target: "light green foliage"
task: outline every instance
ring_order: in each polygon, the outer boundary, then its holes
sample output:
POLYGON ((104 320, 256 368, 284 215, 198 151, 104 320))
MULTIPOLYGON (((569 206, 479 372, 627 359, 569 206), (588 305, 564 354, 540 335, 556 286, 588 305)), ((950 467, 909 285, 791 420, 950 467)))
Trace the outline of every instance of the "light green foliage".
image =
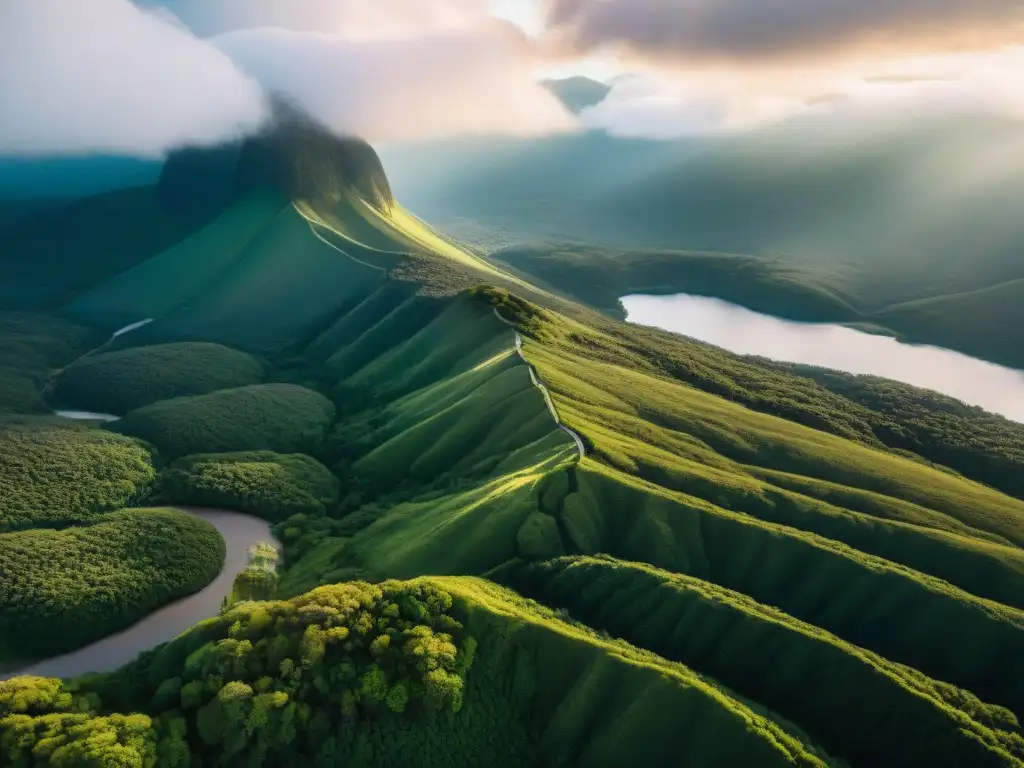
POLYGON ((149 452, 134 439, 73 425, 63 426, 36 420, 23 421, 0 423, 0 530, 71 523, 93 520, 102 513, 127 506, 142 496, 155 476, 149 452))
POLYGON ((124 510, 97 517, 90 524, 59 530, 39 529, 0 534, 0 658, 34 658, 71 650, 129 626, 166 602, 198 591, 212 580, 222 568, 226 545, 213 525, 175 510, 124 510))
MULTIPOLYGON (((31 768, 42 765, 70 768, 150 768, 157 764, 158 725, 145 715, 97 714, 98 702, 95 696, 78 695, 74 686, 67 686, 59 680, 34 677, 17 677, 0 683, 0 762, 12 768, 31 768)), ((171 728, 161 744, 163 753, 160 768, 186 768, 189 762, 176 762, 174 758, 181 744, 171 728)))
POLYGON ((111 429, 143 439, 158 447, 163 455, 173 458, 199 453, 266 450, 284 453, 317 451, 334 417, 334 407, 324 396, 302 387, 286 384, 268 384, 221 391, 208 395, 172 399, 138 409, 111 425, 111 429))
POLYGON ((339 482, 329 470, 313 458, 299 454, 279 454, 267 451, 194 455, 176 460, 159 474, 154 494, 164 503, 232 509, 260 516, 272 522, 278 522, 296 514, 323 516, 337 505, 340 488, 339 482))
MULTIPOLYGON (((118 673, 82 682, 86 687, 113 705, 144 709, 162 722, 181 706, 191 753, 204 759, 229 759, 255 765, 273 765, 286 758, 315 755, 328 735, 370 722, 387 729, 403 728, 400 717, 445 718, 462 708, 465 677, 472 662, 472 652, 460 651, 462 625, 451 616, 452 596, 432 584, 387 582, 377 585, 355 582, 323 587, 287 602, 239 603, 217 619, 144 656, 118 673), (163 669, 176 669, 179 674, 173 681, 156 679, 163 669), (167 693, 175 687, 180 691, 180 703, 167 693)), ((52 697, 52 683, 39 698, 52 697)), ((419 727, 429 729, 429 718, 419 727)))
POLYGON ((258 384, 264 379, 263 365, 247 354, 216 344, 190 342, 133 348, 91 355, 80 359, 63 370, 52 385, 51 397, 61 405, 93 412, 123 414, 154 402, 183 396, 207 394, 219 390, 258 384))
POLYGON ((267 600, 273 597, 277 586, 277 573, 279 554, 277 549, 269 543, 260 543, 249 548, 247 566, 235 576, 232 593, 229 603, 233 603, 244 600, 267 600))

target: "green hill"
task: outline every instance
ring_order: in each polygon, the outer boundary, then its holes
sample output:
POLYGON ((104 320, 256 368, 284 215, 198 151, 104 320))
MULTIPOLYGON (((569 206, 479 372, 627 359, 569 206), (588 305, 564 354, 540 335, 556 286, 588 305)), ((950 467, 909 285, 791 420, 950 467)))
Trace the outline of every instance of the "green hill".
MULTIPOLYGON (((782 265, 802 283, 825 284, 870 321, 922 343, 942 345, 1011 366, 1024 367, 1024 359, 1013 333, 993 331, 1021 325, 1013 300, 1014 282, 1024 278, 1019 246, 1023 232, 1011 202, 1024 188, 1016 164, 1019 136, 1016 126, 1000 118, 953 118, 840 128, 812 117, 786 126, 736 134, 662 141, 616 138, 599 131, 538 139, 490 139, 391 146, 382 155, 394 188, 405 204, 441 230, 488 250, 517 252, 524 246, 565 253, 583 242, 661 259, 663 250, 675 251, 684 264, 693 252, 741 254, 764 260, 766 272, 782 265), (965 294, 944 312, 942 299, 930 312, 926 304, 904 309, 902 305, 965 294), (985 175, 971 158, 992 157, 992 174, 985 175)), ((755 308, 785 308, 775 280, 754 273, 742 276, 743 284, 710 293, 755 308)), ((645 290, 708 291, 705 283, 666 280, 667 266, 650 282, 631 258, 620 271, 645 290)), ((813 308, 813 316, 783 316, 824 321, 841 319, 827 303, 813 308)), ((588 262, 566 285, 591 278, 593 264, 588 262)))
POLYGON ((0 424, 0 530, 55 526, 62 527, 70 523, 92 521, 100 514, 124 507, 144 496, 155 475, 149 451, 135 440, 101 431, 36 419, 24 419, 0 424))
POLYGON ((83 357, 61 371, 51 387, 51 399, 69 407, 93 412, 123 414, 158 401, 183 396, 207 394, 219 390, 261 383, 264 376, 263 366, 251 356, 223 346, 209 343, 181 343, 133 348, 83 357))
MULTIPOLYGON (((251 141, 175 155, 154 193, 162 204, 202 219, 188 234, 77 290, 60 311, 99 329, 97 346, 121 320, 155 319, 77 362, 58 315, 4 355, 11 368, 23 357, 41 384, 52 367, 93 374, 74 389, 149 400, 100 432, 18 417, 1 460, 19 531, 0 534, 31 583, 12 594, 12 610, 39 625, 78 616, 79 633, 106 633, 98 575, 111 571, 128 615, 208 577, 210 542, 176 513, 115 509, 134 503, 213 504, 272 519, 283 550, 271 600, 239 602, 116 672, 66 681, 20 678, 0 684, 0 754, 13 765, 29 765, 45 752, 52 764, 269 766, 299 760, 322 766, 554 765, 613 766, 1022 766, 1024 757, 1024 427, 930 393, 890 382, 749 358, 614 318, 618 290, 674 290, 683 285, 801 314, 863 320, 868 309, 853 269, 696 251, 556 246, 520 247, 495 260, 442 235, 398 204, 373 150, 296 122, 251 141), (66 589, 77 610, 60 613, 72 562, 88 564, 87 576, 66 589), (259 384, 236 385, 235 373, 255 374, 251 357, 218 344, 260 354, 259 384), (158 478, 144 449, 120 431, 156 448, 158 478)), ((541 228, 578 184, 601 186, 630 173, 638 185, 679 147, 629 143, 578 178, 556 178, 537 200, 531 169, 506 142, 488 141, 499 163, 522 166, 506 191, 479 201, 515 216, 550 205, 532 224, 541 228)), ((538 141, 535 162, 578 163, 615 141, 591 134, 538 141)), ((786 206, 772 198, 765 217, 786 206)))
POLYGON ((217 452, 267 450, 285 453, 317 450, 334 419, 334 407, 326 397, 307 389, 290 384, 268 384, 219 391, 211 394, 165 400, 133 411, 110 426, 113 430, 144 440, 158 448, 165 457, 173 458, 204 452, 217 452))
POLYGON ((219 573, 224 561, 225 544, 212 524, 173 510, 126 510, 97 517, 88 524, 61 530, 42 529, 0 533, 0 662, 44 657, 72 650, 128 627, 162 605, 202 589, 219 573))
POLYGON ((170 754, 227 755, 246 762, 309 759, 335 765, 370 764, 381 766, 540 764, 623 765, 642 748, 646 765, 735 764, 817 766, 838 765, 795 728, 778 725, 755 707, 678 665, 592 633, 491 584, 472 579, 428 579, 411 582, 357 583, 321 588, 287 602, 242 605, 112 675, 93 678, 67 692, 45 680, 28 678, 0 684, 0 732, 28 736, 11 742, 14 755, 26 755, 42 736, 64 750, 102 750, 118 739, 85 740, 84 734, 120 723, 116 709, 133 712, 138 736, 130 745, 138 757, 163 758, 170 754), (79 731, 58 715, 91 694, 79 731), (702 722, 703 727, 689 734, 670 726, 677 719, 702 722), (361 631, 362 616, 374 620, 375 632, 361 631), (185 663, 182 677, 163 677, 185 663))
POLYGON ((235 510, 257 515, 276 523, 297 513, 324 517, 339 501, 339 482, 328 469, 311 457, 300 454, 279 454, 268 451, 194 455, 184 457, 173 462, 159 474, 154 491, 161 503, 235 510))

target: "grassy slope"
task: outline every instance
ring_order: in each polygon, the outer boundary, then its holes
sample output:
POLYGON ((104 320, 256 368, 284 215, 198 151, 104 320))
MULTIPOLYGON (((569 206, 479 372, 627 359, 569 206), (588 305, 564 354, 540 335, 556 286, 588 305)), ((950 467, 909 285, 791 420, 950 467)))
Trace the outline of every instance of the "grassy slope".
POLYGON ((77 201, 57 211, 49 211, 39 219, 32 218, 15 226, 0 230, 0 276, 0 298, 5 306, 55 306, 70 300, 80 292, 92 288, 171 246, 203 223, 201 219, 171 210, 161 204, 154 185, 115 191, 77 201), (39 259, 40 253, 50 258, 39 259))
POLYGON ((158 447, 165 457, 174 458, 197 453, 263 450, 283 452, 313 452, 319 447, 334 418, 334 407, 325 397, 308 389, 288 384, 267 384, 220 391, 213 394, 162 401, 136 410, 111 425, 111 429, 140 438, 158 447))
POLYGON ((92 355, 80 359, 62 370, 53 382, 50 393, 52 398, 63 405, 93 412, 123 414, 158 401, 177 397, 207 394, 218 390, 262 383, 265 373, 263 365, 249 355, 220 345, 207 343, 177 343, 133 348, 92 355))
POLYGON ((1024 279, 1017 279, 974 291, 925 299, 894 305, 871 316, 872 321, 897 331, 910 341, 931 344, 958 350, 977 357, 1017 368, 1024 368, 1024 338, 1021 334, 1020 308, 1024 302, 1024 279))
POLYGON ((167 602, 200 590, 216 576, 223 564, 225 545, 216 529, 209 523, 173 510, 126 510, 97 517, 88 524, 57 531, 47 529, 0 533, 0 658, 10 659, 41 657, 68 651, 125 628, 167 602))
POLYGON ((144 318, 160 316, 199 293, 240 257, 246 246, 284 211, 288 204, 287 199, 277 193, 262 192, 252 194, 236 203, 210 223, 159 253, 106 281, 95 289, 79 296, 71 305, 71 310, 82 316, 92 318, 108 318, 112 322, 130 322, 144 318))
MULTIPOLYGON (((320 589, 287 602, 245 603, 197 627, 118 672, 68 685, 69 693, 93 693, 92 708, 143 711, 154 719, 181 706, 174 729, 153 734, 156 755, 183 739, 192 753, 215 756, 229 750, 250 763, 253 751, 271 762, 300 759, 333 764, 391 766, 565 765, 598 766, 630 765, 641 752, 646 766, 678 765, 841 766, 796 728, 773 719, 766 711, 682 666, 561 619, 551 611, 485 581, 465 578, 430 578, 407 582, 387 582, 375 587, 358 583, 320 589), (411 652, 402 635, 439 640, 422 644, 415 655, 433 665, 408 664, 404 674, 411 694, 403 717, 375 703, 361 670, 386 670, 386 688, 394 684, 396 655, 411 652), (431 708, 416 680, 437 668, 454 671, 460 682, 457 704, 431 708), (362 633, 360 616, 369 616, 377 627, 400 625, 387 633, 397 639, 390 651, 366 653, 371 637, 362 633), (265 717, 238 717, 248 711, 263 705, 265 717), (699 723, 700 728, 677 728, 678 722, 699 723), (286 666, 276 661, 289 653, 286 666), (166 676, 180 669, 177 680, 166 676)), ((30 716, 50 712, 56 697, 44 681, 26 679, 17 682, 19 696, 0 688, 0 703, 10 702, 30 716)), ((0 719, 0 731, 14 731, 15 721, 0 719)), ((158 730, 157 722, 138 723, 158 730)))
MULTIPOLYGON (((1019 765, 1021 745, 1017 717, 1024 716, 1022 503, 920 460, 886 451, 870 409, 816 382, 663 334, 625 327, 573 307, 441 239, 396 207, 349 200, 325 207, 320 199, 275 221, 273 238, 256 238, 259 281, 229 269, 202 302, 239 291, 238 316, 253 324, 253 344, 269 333, 258 315, 269 297, 287 309, 280 257, 291 245, 320 249, 348 269, 344 248, 401 255, 391 275, 422 283, 370 282, 325 302, 288 333, 288 374, 331 395, 340 417, 329 439, 292 446, 294 419, 276 396, 238 400, 237 391, 154 404, 130 416, 169 451, 257 448, 316 450, 344 482, 343 518, 293 515, 279 529, 289 554, 280 594, 295 595, 326 581, 430 575, 454 596, 454 611, 478 642, 478 663, 467 679, 466 706, 428 730, 389 716, 342 726, 345 743, 381 745, 378 763, 389 764, 394 733, 419 734, 396 764, 434 764, 448 752, 421 748, 442 732, 506 737, 493 762, 625 765, 653 749, 651 764, 831 764, 824 749, 851 764, 1019 765), (582 581, 563 593, 533 575, 520 586, 644 648, 630 648, 468 574, 512 580, 520 558, 536 562, 562 553, 620 558, 581 562, 582 581), (571 439, 556 427, 491 304, 521 327, 527 357, 552 390, 560 417, 584 437, 592 454, 580 462, 571 439), (844 704, 842 682, 848 680, 881 713, 899 712, 900 729, 870 729, 871 718, 844 704), (496 283, 570 315, 560 315, 496 290, 438 297, 479 282, 496 283), (869 744, 844 727, 843 718, 860 718, 869 744), (601 569, 612 570, 625 586, 609 591, 601 569), (715 652, 699 653, 703 636, 715 652)), ((189 655, 216 633, 233 632, 226 619, 214 619, 158 654, 160 668, 122 688, 147 706, 160 679, 195 674, 205 657, 189 655)), ((307 435, 322 436, 335 414, 319 407, 307 435)), ((186 313, 176 313, 166 332, 188 325, 186 313)), ((474 752, 461 748, 451 761, 473 762, 474 752)), ((311 721, 298 730, 311 741, 319 725, 311 721)), ((997 461, 999 452, 981 449, 978 460, 997 461)), ((316 656, 314 642, 293 651, 316 656)))
MULTIPOLYGON (((332 562, 332 570, 345 567, 361 569, 373 574, 401 577, 423 573, 480 572, 517 553, 516 535, 528 516, 538 510, 541 481, 571 461, 575 451, 571 439, 555 425, 523 362, 514 353, 514 333, 485 305, 464 296, 450 301, 425 300, 440 309, 426 325, 420 325, 416 314, 404 315, 401 323, 384 301, 377 308, 377 323, 329 358, 325 370, 344 414, 328 447, 345 471, 345 481, 370 499, 398 492, 383 514, 370 516, 353 538, 328 542, 320 554, 332 562), (344 416, 356 393, 373 382, 374 407, 344 416)), ((284 590, 292 594, 315 579, 323 563, 314 558, 285 577, 284 590)), ((327 331, 329 338, 340 339, 337 328, 327 331)), ((369 310, 357 307, 353 311, 366 318, 369 310)), ((313 345, 323 350, 323 338, 313 345)))
POLYGON ((829 749, 865 764, 931 765, 945 763, 968 765, 1000 764, 999 753, 1024 755, 1024 743, 1005 711, 985 705, 971 697, 960 698, 947 687, 768 606, 704 580, 613 559, 569 558, 509 570, 502 577, 521 591, 557 607, 569 608, 578 618, 680 662, 696 665, 721 681, 749 693, 784 716, 807 725, 829 749), (765 651, 773 653, 772 665, 762 663, 765 651))

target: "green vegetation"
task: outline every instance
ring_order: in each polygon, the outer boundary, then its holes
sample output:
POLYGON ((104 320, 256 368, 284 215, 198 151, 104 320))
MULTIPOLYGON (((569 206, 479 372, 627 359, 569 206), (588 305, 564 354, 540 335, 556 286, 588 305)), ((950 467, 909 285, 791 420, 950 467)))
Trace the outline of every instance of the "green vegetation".
MULTIPOLYGON (((5 428, 3 506, 7 528, 55 527, 2 532, 0 652, 12 660, 95 637, 210 579, 224 552, 210 526, 169 510, 105 511, 140 501, 234 508, 270 519, 284 551, 256 545, 222 612, 112 673, 63 682, 26 678, 0 685, 0 761, 5 765, 270 766, 299 761, 315 766, 644 765, 801 766, 1022 766, 1024 758, 1024 543, 1023 428, 907 386, 751 359, 611 318, 619 291, 699 289, 799 314, 868 323, 887 297, 868 307, 855 269, 696 252, 613 251, 582 247, 518 248, 504 267, 445 239, 395 203, 375 153, 358 143, 295 125, 234 146, 179 154, 165 168, 161 198, 195 197, 206 224, 79 292, 70 311, 100 324, 155 315, 156 321, 109 346, 122 349, 72 361, 82 337, 33 356, 14 343, 9 367, 27 359, 33 382, 67 366, 56 386, 137 407, 110 427, 159 449, 157 480, 145 449, 127 437, 23 416, 5 428), (211 342, 260 352, 266 364, 257 371, 251 358, 211 342), (561 423, 583 438, 584 457, 561 423)), ((585 183, 597 190, 626 171, 641 181, 653 168, 633 162, 655 148, 636 142, 632 159, 611 153, 578 177, 554 179, 539 198, 527 182, 492 198, 512 219, 585 183)), ((545 140, 555 162, 582 147, 575 161, 615 141, 592 135, 545 140)))
POLYGON ((372 586, 359 582, 322 588, 287 602, 243 603, 146 655, 117 673, 68 682, 23 677, 0 685, 0 741, 17 766, 48 730, 57 734, 56 746, 67 749, 115 749, 118 742, 81 743, 66 714, 77 712, 84 732, 113 731, 131 722, 135 738, 126 746, 170 766, 185 756, 258 766, 300 758, 322 765, 449 766, 550 764, 625 765, 643 748, 647 765, 666 766, 678 763, 818 767, 837 764, 795 729, 778 725, 756 708, 678 665, 620 642, 606 640, 496 586, 474 579, 434 579, 372 586), (703 723, 692 731, 669 726, 678 719, 703 723))
POLYGON ((329 400, 317 393, 299 386, 284 384, 267 384, 220 391, 212 394, 163 401, 135 410, 110 426, 119 432, 140 438, 158 447, 164 457, 175 458, 204 452, 261 451, 316 453, 334 419, 334 408, 329 400))
POLYGON ((102 513, 127 506, 144 496, 155 474, 148 451, 136 441, 122 436, 84 427, 59 425, 44 420, 25 420, 0 424, 0 531, 31 527, 64 526, 70 523, 93 521, 102 513))
POLYGON ((11 659, 42 657, 71 650, 130 626, 159 606, 204 588, 222 569, 226 545, 213 525, 174 510, 124 510, 99 517, 89 524, 60 530, 37 530, 0 533, 0 658, 11 659))
POLYGON ((159 474, 154 493, 161 503, 230 509, 257 515, 274 523, 296 514, 323 516, 335 508, 339 499, 340 483, 328 469, 311 457, 299 454, 278 454, 267 451, 236 453, 193 455, 176 460, 159 474))
POLYGON ((80 359, 60 372, 51 387, 51 396, 56 402, 69 407, 100 413, 124 414, 155 402, 184 396, 208 394, 220 390, 262 383, 264 376, 264 366, 249 355, 220 345, 207 343, 180 343, 133 348, 92 355, 80 359))
MULTIPOLYGON (((901 333, 916 342, 942 345, 1003 364, 1024 369, 1021 303, 1020 221, 1010 200, 1023 189, 1012 159, 1019 151, 1019 133, 1011 120, 950 117, 946 119, 898 121, 876 126, 822 125, 812 118, 785 128, 664 141, 619 138, 597 131, 535 139, 514 138, 422 143, 385 149, 383 158, 395 190, 407 206, 447 233, 490 248, 581 241, 643 254, 662 250, 742 254, 764 259, 769 271, 783 262, 813 286, 832 287, 868 321, 901 333), (988 153, 1000 171, 979 179, 975 159, 988 153), (960 191, 937 195, 936 188, 960 191)), ((786 309, 772 281, 736 288, 723 283, 729 294, 747 293, 756 307, 786 309)), ((816 320, 837 319, 825 301, 816 320)), ((651 288, 668 283, 657 273, 651 288)))
POLYGON ((1018 497, 1024 496, 1024 425, 931 391, 921 389, 902 383, 870 376, 857 376, 813 367, 765 361, 764 366, 811 379, 829 391, 858 406, 875 436, 888 447, 911 452, 1018 497))
POLYGON ((543 564, 509 569, 502 576, 524 593, 569 610, 580 619, 678 661, 696 665, 715 678, 801 724, 831 751, 866 765, 1002 765, 1013 757, 1024 758, 1024 743, 1011 712, 981 703, 971 694, 927 678, 737 593, 700 579, 607 558, 566 558, 543 564), (774 663, 765 665, 761 654, 771 647, 774 663))
MULTIPOLYGON (((46 308, 60 306, 72 300, 78 293, 96 286, 152 256, 185 237, 204 221, 202 217, 163 204, 155 185, 114 191, 74 202, 41 218, 31 218, 12 227, 0 230, 3 247, 0 251, 0 301, 5 307, 46 308)), ((128 320, 151 316, 143 313, 128 320)))
POLYGON ((0 310, 0 413, 41 414, 51 412, 41 394, 54 369, 67 364, 104 341, 104 335, 74 324, 64 319, 37 312, 17 312, 0 310))
POLYGON ((278 550, 272 545, 267 543, 260 543, 249 548, 247 566, 235 576, 231 595, 228 601, 229 605, 245 600, 268 600, 273 597, 277 586, 277 572, 279 556, 278 550))
MULTIPOLYGON (((189 754, 211 760, 227 758, 241 765, 273 765, 284 759, 319 758, 327 764, 344 764, 375 747, 406 754, 429 736, 429 721, 459 712, 464 702, 464 679, 473 662, 474 644, 451 614, 452 596, 430 584, 360 583, 324 587, 288 602, 242 603, 111 675, 82 681, 80 691, 111 706, 150 712, 159 758, 171 766, 174 755, 189 754), (417 722, 411 733, 399 734, 417 722)), ((54 683, 24 677, 6 685, 27 688, 17 699, 43 698, 54 683)), ((0 720, 0 732, 7 734, 22 723, 0 720)), ((395 765, 393 756, 378 764, 395 765)), ((35 712, 53 707, 34 705, 35 712)))
POLYGON ((624 318, 620 297, 633 293, 654 294, 684 293, 719 297, 761 312, 797 320, 847 322, 859 319, 860 313, 849 304, 850 300, 829 276, 821 277, 811 269, 779 260, 708 252, 668 251, 622 251, 581 244, 566 244, 559 246, 521 246, 499 250, 493 257, 561 292, 615 317, 624 318))

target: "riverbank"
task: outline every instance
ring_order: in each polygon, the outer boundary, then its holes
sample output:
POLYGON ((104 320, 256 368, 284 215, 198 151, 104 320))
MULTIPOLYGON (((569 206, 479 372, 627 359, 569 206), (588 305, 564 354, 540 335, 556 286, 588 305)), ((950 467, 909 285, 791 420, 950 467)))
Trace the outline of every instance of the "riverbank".
POLYGON ((184 508, 183 511, 205 520, 214 525, 226 542, 225 564, 215 580, 198 592, 160 608, 128 629, 66 654, 34 662, 26 666, 3 673, 0 679, 23 675, 35 675, 47 677, 73 677, 87 673, 112 671, 133 660, 141 653, 174 638, 200 621, 218 615, 225 599, 230 596, 236 575, 248 566, 250 547, 267 541, 280 549, 280 544, 272 535, 269 523, 254 516, 223 510, 184 508))

